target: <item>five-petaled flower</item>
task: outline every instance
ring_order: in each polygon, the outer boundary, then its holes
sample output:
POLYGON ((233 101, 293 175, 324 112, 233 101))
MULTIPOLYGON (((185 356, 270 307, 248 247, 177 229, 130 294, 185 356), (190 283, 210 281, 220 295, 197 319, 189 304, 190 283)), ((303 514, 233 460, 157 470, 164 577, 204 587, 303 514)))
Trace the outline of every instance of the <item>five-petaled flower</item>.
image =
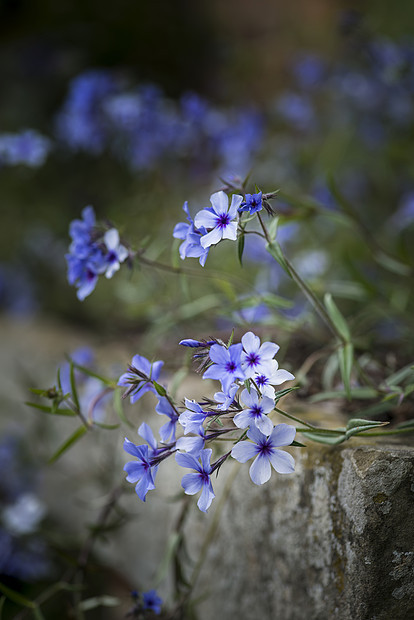
POLYGON ((260 398, 255 390, 248 391, 246 388, 241 395, 241 401, 248 407, 235 415, 233 419, 235 425, 239 428, 246 428, 252 425, 256 426, 263 434, 267 436, 271 434, 273 429, 273 424, 266 414, 270 413, 274 407, 274 401, 270 398, 266 397, 260 398))
POLYGON ((255 194, 246 194, 244 202, 240 205, 239 212, 248 211, 251 215, 261 210, 262 208, 262 193, 261 191, 255 194))
POLYGON ((241 356, 242 362, 242 368, 245 374, 246 378, 252 378, 256 373, 261 374, 268 374, 272 366, 271 362, 278 351, 280 347, 276 344, 271 342, 264 342, 261 346, 260 342, 260 338, 252 332, 247 332, 242 338, 243 351, 241 356))
POLYGON ((152 459, 158 455, 157 443, 151 429, 146 423, 142 423, 138 430, 138 434, 150 444, 137 445, 125 438, 123 447, 125 451, 135 457, 138 461, 131 461, 125 464, 124 469, 127 473, 127 482, 136 483, 135 491, 142 501, 145 501, 147 492, 155 488, 155 478, 158 467, 154 463, 152 459))
POLYGON ((235 379, 240 379, 244 380, 246 377, 241 364, 242 344, 238 343, 227 347, 223 345, 215 344, 210 348, 209 356, 213 363, 206 371, 203 376, 203 379, 209 378, 219 380, 220 379, 224 393, 228 394, 232 383, 234 383, 235 379))
POLYGON ((210 506, 215 496, 210 478, 212 472, 212 468, 210 461, 212 453, 212 449, 203 449, 200 454, 201 462, 195 458, 192 454, 177 453, 175 457, 178 464, 183 467, 193 469, 197 472, 195 473, 186 474, 183 478, 181 484, 186 494, 193 495, 197 493, 201 490, 201 494, 198 500, 197 505, 201 511, 206 512, 210 506))
POLYGON ((211 195, 210 200, 212 206, 198 212, 194 221, 197 228, 204 227, 208 232, 201 237, 200 241, 202 248, 207 248, 218 243, 223 239, 237 240, 237 227, 238 209, 242 202, 243 197, 236 194, 232 195, 231 203, 229 208, 227 195, 222 190, 211 195))
POLYGON ((280 446, 288 446, 293 442, 296 432, 295 427, 283 423, 275 426, 270 436, 266 436, 256 426, 251 426, 247 433, 247 437, 252 441, 242 441, 236 444, 231 451, 231 456, 243 464, 255 456, 255 459, 249 470, 250 476, 253 482, 258 485, 263 484, 269 480, 271 475, 271 465, 278 473, 285 474, 294 472, 294 458, 288 453, 278 449, 280 446))

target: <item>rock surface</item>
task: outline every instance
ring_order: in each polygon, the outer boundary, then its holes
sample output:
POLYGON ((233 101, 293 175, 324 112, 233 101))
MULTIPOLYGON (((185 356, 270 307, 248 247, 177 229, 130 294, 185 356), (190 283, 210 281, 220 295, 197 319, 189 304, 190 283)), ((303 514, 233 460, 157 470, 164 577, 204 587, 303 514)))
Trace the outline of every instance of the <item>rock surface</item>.
MULTIPOLYGON (((350 446, 329 448, 317 446, 301 453, 295 474, 288 476, 272 475, 271 480, 263 487, 255 487, 248 477, 248 467, 241 468, 221 514, 220 525, 211 544, 198 584, 199 595, 208 590, 210 595, 200 607, 202 620, 214 618, 247 620, 264 619, 302 620, 346 619, 371 620, 405 620, 414 616, 414 448, 398 446, 350 446)), ((202 517, 198 516, 194 531, 205 529, 202 517)))

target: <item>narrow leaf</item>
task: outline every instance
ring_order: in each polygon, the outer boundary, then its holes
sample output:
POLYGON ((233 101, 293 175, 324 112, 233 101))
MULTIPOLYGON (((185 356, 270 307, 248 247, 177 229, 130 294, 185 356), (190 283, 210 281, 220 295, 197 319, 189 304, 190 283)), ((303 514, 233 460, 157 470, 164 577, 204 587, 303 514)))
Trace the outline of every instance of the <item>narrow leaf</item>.
POLYGON ((266 249, 270 254, 281 266, 291 278, 291 274, 285 259, 281 247, 278 242, 275 240, 270 243, 266 245, 266 249))
POLYGON ((324 297, 324 301, 326 309, 331 319, 338 331, 346 342, 349 342, 351 339, 351 335, 347 324, 345 319, 341 313, 333 300, 331 293, 326 293, 324 297))
POLYGON ((74 444, 87 432, 87 428, 83 425, 82 425, 68 438, 52 456, 49 460, 49 464, 51 464, 58 460, 70 447, 74 444))
POLYGON ((133 424, 128 420, 125 414, 122 403, 122 390, 118 388, 114 390, 114 396, 113 403, 115 411, 122 422, 131 428, 134 428, 133 424))
POLYGON ((8 598, 15 603, 19 604, 19 605, 33 609, 36 605, 34 602, 8 587, 0 582, 0 591, 8 598))
POLYGON ((55 415, 72 416, 72 417, 78 415, 70 409, 66 408, 57 408, 53 410, 52 407, 26 401, 25 404, 29 406, 40 410, 46 413, 55 415))
POLYGON ((241 266, 243 266, 243 264, 242 260, 245 244, 245 235, 243 234, 241 234, 238 239, 238 258, 241 266))
POLYGON ((339 365, 342 379, 347 397, 349 399, 351 399, 351 384, 350 386, 353 361, 353 345, 349 342, 342 346, 338 349, 339 365))
POLYGON ((152 383, 156 390, 158 394, 162 397, 166 396, 167 392, 165 388, 155 381, 152 382, 152 383))
POLYGON ((78 411, 80 411, 80 405, 77 390, 74 372, 74 365, 72 361, 70 363, 70 376, 71 392, 74 403, 78 411))

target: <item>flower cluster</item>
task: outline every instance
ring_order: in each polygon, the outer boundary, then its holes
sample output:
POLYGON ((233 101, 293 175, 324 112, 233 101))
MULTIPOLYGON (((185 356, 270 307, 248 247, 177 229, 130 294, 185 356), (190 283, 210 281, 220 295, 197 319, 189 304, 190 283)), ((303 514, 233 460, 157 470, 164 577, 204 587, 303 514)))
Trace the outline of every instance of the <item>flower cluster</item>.
POLYGON ((272 466, 278 473, 290 473, 294 471, 294 461, 292 456, 278 448, 292 444, 296 431, 294 427, 283 423, 274 425, 270 415, 279 399, 291 390, 276 391, 274 387, 295 378, 290 372, 279 368, 275 356, 279 349, 277 343, 263 342, 252 332, 246 332, 239 343, 227 345, 218 340, 202 340, 188 339, 181 341, 181 345, 197 349, 196 358, 202 363, 203 379, 212 379, 220 382, 221 390, 215 393, 213 399, 205 399, 201 402, 185 398, 184 406, 178 407, 163 386, 158 381, 163 363, 159 361, 151 363, 145 358, 136 354, 127 373, 120 377, 118 384, 127 388, 125 394, 134 404, 145 392, 152 392, 158 399, 156 412, 169 418, 160 431, 161 442, 157 441, 150 427, 145 423, 141 424, 137 434, 147 443, 138 445, 125 438, 124 449, 136 459, 126 464, 127 480, 136 485, 136 493, 145 502, 147 491, 155 489, 155 480, 159 464, 173 454, 179 466, 192 470, 182 478, 182 486, 186 494, 193 495, 201 492, 197 504, 201 511, 206 512, 215 496, 210 478, 230 456, 243 463, 255 457, 250 469, 251 480, 256 484, 262 484, 269 480, 272 466), (233 444, 229 451, 212 461, 213 449, 209 447, 218 437, 233 444), (177 428, 182 428, 182 435, 177 438, 177 428))
POLYGON ((107 278, 111 278, 116 271, 120 268, 120 264, 126 260, 129 255, 128 250, 121 244, 118 231, 114 228, 102 232, 96 225, 95 213, 92 206, 83 208, 81 220, 73 220, 70 226, 70 234, 72 241, 69 252, 66 256, 68 271, 67 275, 69 283, 77 288, 77 298, 82 301, 93 291, 97 283, 99 275, 105 273, 107 278))
POLYGON ((173 233, 174 238, 182 240, 179 250, 181 259, 192 257, 199 258, 200 264, 204 267, 210 247, 225 239, 236 240, 238 233, 238 224, 241 216, 245 211, 250 215, 255 214, 263 208, 262 191, 255 194, 246 194, 245 198, 238 194, 232 194, 230 205, 227 194, 223 191, 219 191, 212 194, 210 198, 211 206, 199 211, 193 220, 189 212, 188 201, 184 203, 183 209, 187 216, 188 223, 178 223, 175 227, 173 233))
POLYGON ((96 156, 105 150, 110 151, 134 170, 149 171, 158 167, 162 161, 172 157, 176 160, 187 160, 200 172, 217 164, 223 169, 232 168, 247 170, 251 164, 252 156, 260 148, 262 139, 262 119, 256 112, 249 109, 226 110, 217 108, 193 93, 185 93, 179 102, 170 101, 156 85, 128 85, 115 72, 92 70, 79 75, 70 83, 67 97, 56 119, 56 131, 60 141, 74 151, 82 150, 96 156))
POLYGON ((0 134, 0 166, 4 166, 25 165, 32 168, 38 168, 44 164, 52 147, 51 141, 34 130, 27 129, 17 133, 6 133, 0 134))

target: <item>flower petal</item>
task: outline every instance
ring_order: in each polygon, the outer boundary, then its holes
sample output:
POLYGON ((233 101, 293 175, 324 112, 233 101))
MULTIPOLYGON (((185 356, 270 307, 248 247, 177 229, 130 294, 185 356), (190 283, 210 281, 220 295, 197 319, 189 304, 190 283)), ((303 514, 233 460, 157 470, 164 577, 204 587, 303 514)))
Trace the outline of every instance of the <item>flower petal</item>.
POLYGON ((176 453, 175 458, 177 463, 182 467, 193 469, 199 472, 200 470, 200 465, 198 461, 194 456, 190 454, 176 453))
POLYGON ((278 473, 283 474, 293 473, 295 468, 295 462, 293 457, 288 453, 281 450, 275 449, 271 455, 269 455, 269 459, 273 467, 278 473))
POLYGON ((207 229, 213 229, 217 224, 218 219, 215 213, 207 209, 203 209, 196 214, 194 222, 197 229, 203 227, 207 229))
POLYGON ((241 340, 244 350, 248 353, 254 353, 259 349, 260 345, 260 338, 250 331, 245 334, 244 335, 241 340))
POLYGON ((210 506, 215 496, 212 486, 211 481, 207 482, 209 483, 204 483, 202 492, 200 497, 197 503, 197 505, 201 511, 206 512, 210 506))
POLYGON ((181 483, 182 488, 183 488, 185 493, 189 495, 194 495, 200 490, 203 485, 203 481, 202 476, 198 473, 190 473, 183 476, 181 483))
POLYGON ((252 442, 246 441, 241 441, 234 446, 231 452, 231 456, 241 463, 245 463, 246 462, 253 457, 257 455, 258 451, 258 446, 252 442))
POLYGON ((206 234, 201 237, 200 242, 201 246, 206 249, 207 248, 218 243, 222 240, 223 236, 223 229, 216 227, 206 234))
POLYGON ((255 484, 259 485, 263 484, 269 480, 271 475, 271 468, 270 463, 268 457, 259 454, 251 466, 249 471, 251 479, 255 484))
POLYGON ((210 201, 214 210, 218 214, 227 214, 229 207, 228 197, 223 190, 218 192, 211 194, 210 201))
POLYGON ((274 447, 291 445, 291 444, 294 439, 296 434, 296 430, 294 426, 283 423, 276 425, 271 435, 271 442, 274 447))

